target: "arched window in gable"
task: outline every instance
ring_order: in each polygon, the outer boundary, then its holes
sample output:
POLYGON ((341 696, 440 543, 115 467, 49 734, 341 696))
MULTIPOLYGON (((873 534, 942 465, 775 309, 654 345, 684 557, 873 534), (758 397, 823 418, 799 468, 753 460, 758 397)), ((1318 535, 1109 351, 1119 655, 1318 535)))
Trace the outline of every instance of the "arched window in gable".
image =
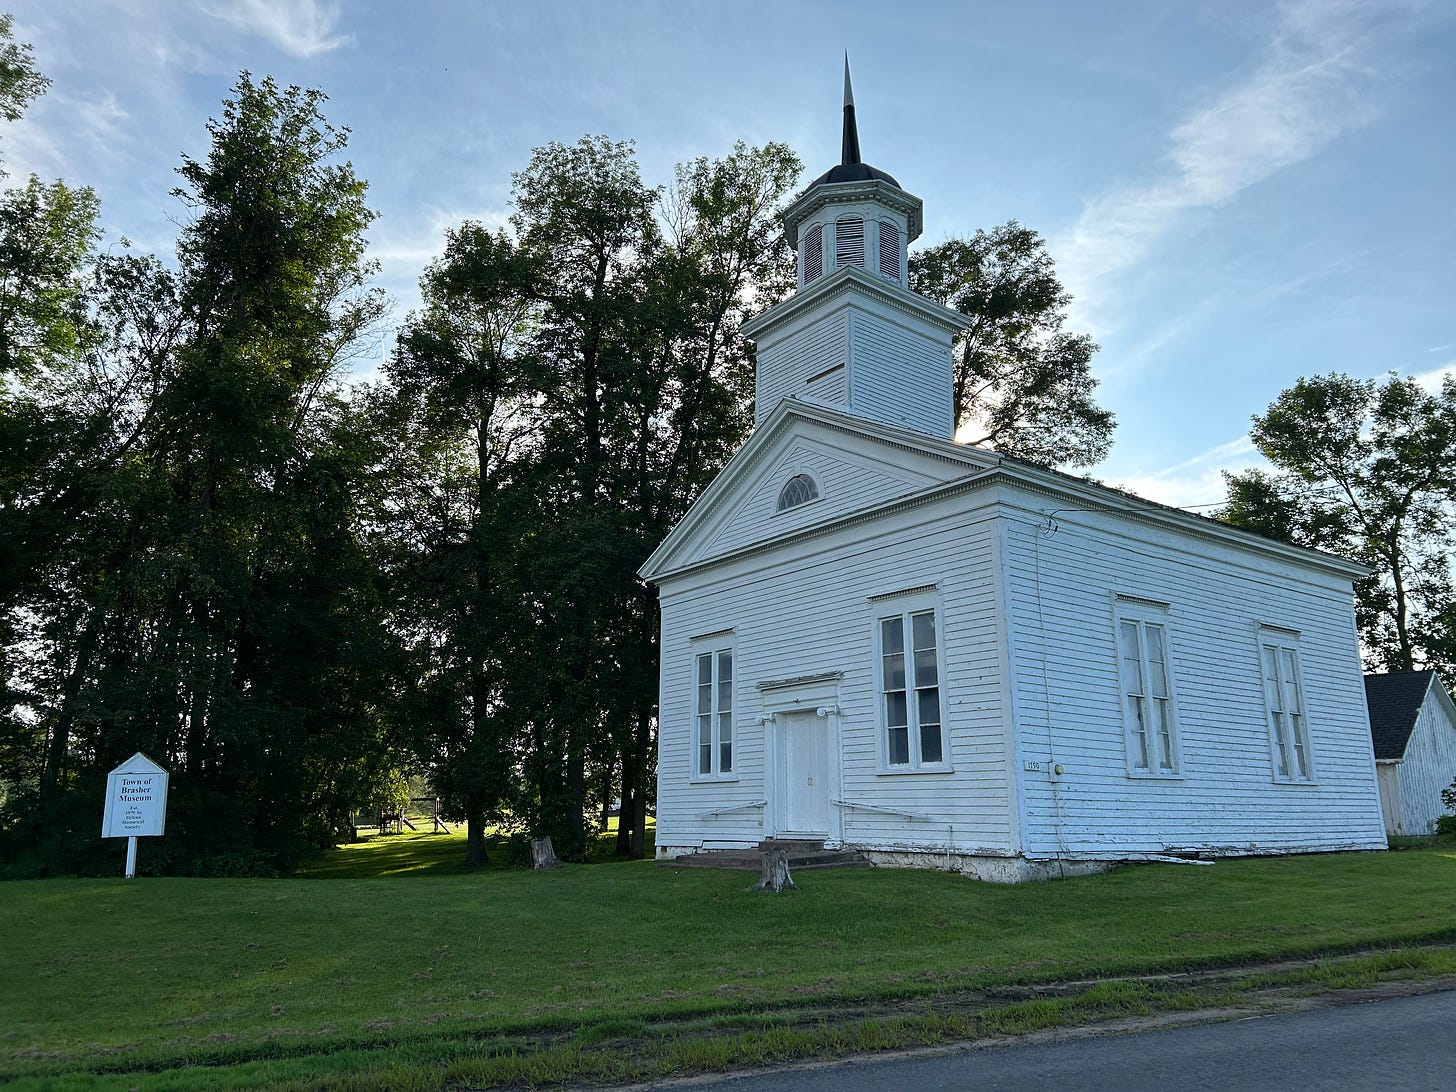
POLYGON ((808 475, 800 473, 793 476, 785 483, 779 495, 776 507, 776 511, 783 511, 793 507, 807 503, 820 497, 816 483, 808 475))

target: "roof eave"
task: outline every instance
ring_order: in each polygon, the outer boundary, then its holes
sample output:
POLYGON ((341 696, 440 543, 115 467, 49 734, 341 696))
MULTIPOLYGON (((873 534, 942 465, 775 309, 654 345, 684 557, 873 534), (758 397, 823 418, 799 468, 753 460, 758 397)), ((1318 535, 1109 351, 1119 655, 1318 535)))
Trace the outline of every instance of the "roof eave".
POLYGON ((740 327, 740 334, 753 340, 768 327, 779 324, 837 294, 857 290, 915 314, 925 320, 955 334, 970 324, 970 317, 904 288, 897 283, 878 277, 859 266, 844 266, 821 280, 746 320, 740 327))
POLYGON ((869 200, 878 202, 904 214, 907 218, 907 242, 914 241, 923 233, 923 200, 899 187, 878 179, 861 181, 819 184, 812 186, 783 212, 782 220, 789 245, 797 251, 799 225, 810 215, 825 205, 850 203, 869 200))

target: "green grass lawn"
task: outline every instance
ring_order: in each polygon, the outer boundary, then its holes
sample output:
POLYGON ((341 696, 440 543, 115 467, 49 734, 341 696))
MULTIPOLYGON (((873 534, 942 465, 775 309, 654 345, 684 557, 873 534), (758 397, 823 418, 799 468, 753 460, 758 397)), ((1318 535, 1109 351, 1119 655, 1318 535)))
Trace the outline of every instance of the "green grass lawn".
POLYGON ((1146 865, 1081 879, 1003 888, 930 871, 858 870, 801 873, 798 892, 775 896, 752 892, 750 874, 665 869, 648 862, 572 866, 546 873, 496 868, 469 874, 459 866, 460 838, 422 835, 382 838, 334 852, 300 878, 284 880, 176 879, 23 881, 0 884, 0 1079, 48 1087, 88 1087, 109 1073, 119 1087, 253 1087, 328 1076, 332 1088, 351 1087, 342 1074, 372 1070, 376 1086, 439 1087, 437 1074, 510 1035, 586 1037, 663 1020, 934 994, 999 985, 1239 963, 1456 937, 1456 849, 1224 861, 1212 867, 1146 865))

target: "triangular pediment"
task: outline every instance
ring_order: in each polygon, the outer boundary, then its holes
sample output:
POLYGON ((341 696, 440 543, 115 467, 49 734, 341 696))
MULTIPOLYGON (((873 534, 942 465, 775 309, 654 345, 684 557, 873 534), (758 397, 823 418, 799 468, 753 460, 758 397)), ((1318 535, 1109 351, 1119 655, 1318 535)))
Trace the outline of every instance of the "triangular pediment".
POLYGON ((165 775, 167 771, 141 752, 137 752, 130 758, 114 769, 110 771, 110 775, 165 775))
POLYGON ((640 571, 649 580, 844 518, 994 467, 1000 460, 995 453, 958 445, 815 405, 785 399, 762 424, 693 505, 640 571), (811 480, 818 494, 813 500, 780 511, 777 502, 786 483, 799 474, 811 480))

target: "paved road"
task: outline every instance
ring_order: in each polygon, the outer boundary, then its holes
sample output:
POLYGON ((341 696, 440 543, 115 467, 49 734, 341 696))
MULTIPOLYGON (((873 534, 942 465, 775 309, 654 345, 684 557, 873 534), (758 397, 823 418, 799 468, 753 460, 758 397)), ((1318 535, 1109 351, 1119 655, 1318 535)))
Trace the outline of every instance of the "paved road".
POLYGON ((697 1092, 931 1092, 938 1090, 1010 1090, 1053 1089, 1057 1092, 1200 1092, 1274 1089, 1283 1092, 1320 1090, 1400 1092, 1456 1088, 1456 992, 1444 992, 1207 1025, 1067 1041, 961 1049, 953 1052, 815 1066, 677 1084, 697 1092))

